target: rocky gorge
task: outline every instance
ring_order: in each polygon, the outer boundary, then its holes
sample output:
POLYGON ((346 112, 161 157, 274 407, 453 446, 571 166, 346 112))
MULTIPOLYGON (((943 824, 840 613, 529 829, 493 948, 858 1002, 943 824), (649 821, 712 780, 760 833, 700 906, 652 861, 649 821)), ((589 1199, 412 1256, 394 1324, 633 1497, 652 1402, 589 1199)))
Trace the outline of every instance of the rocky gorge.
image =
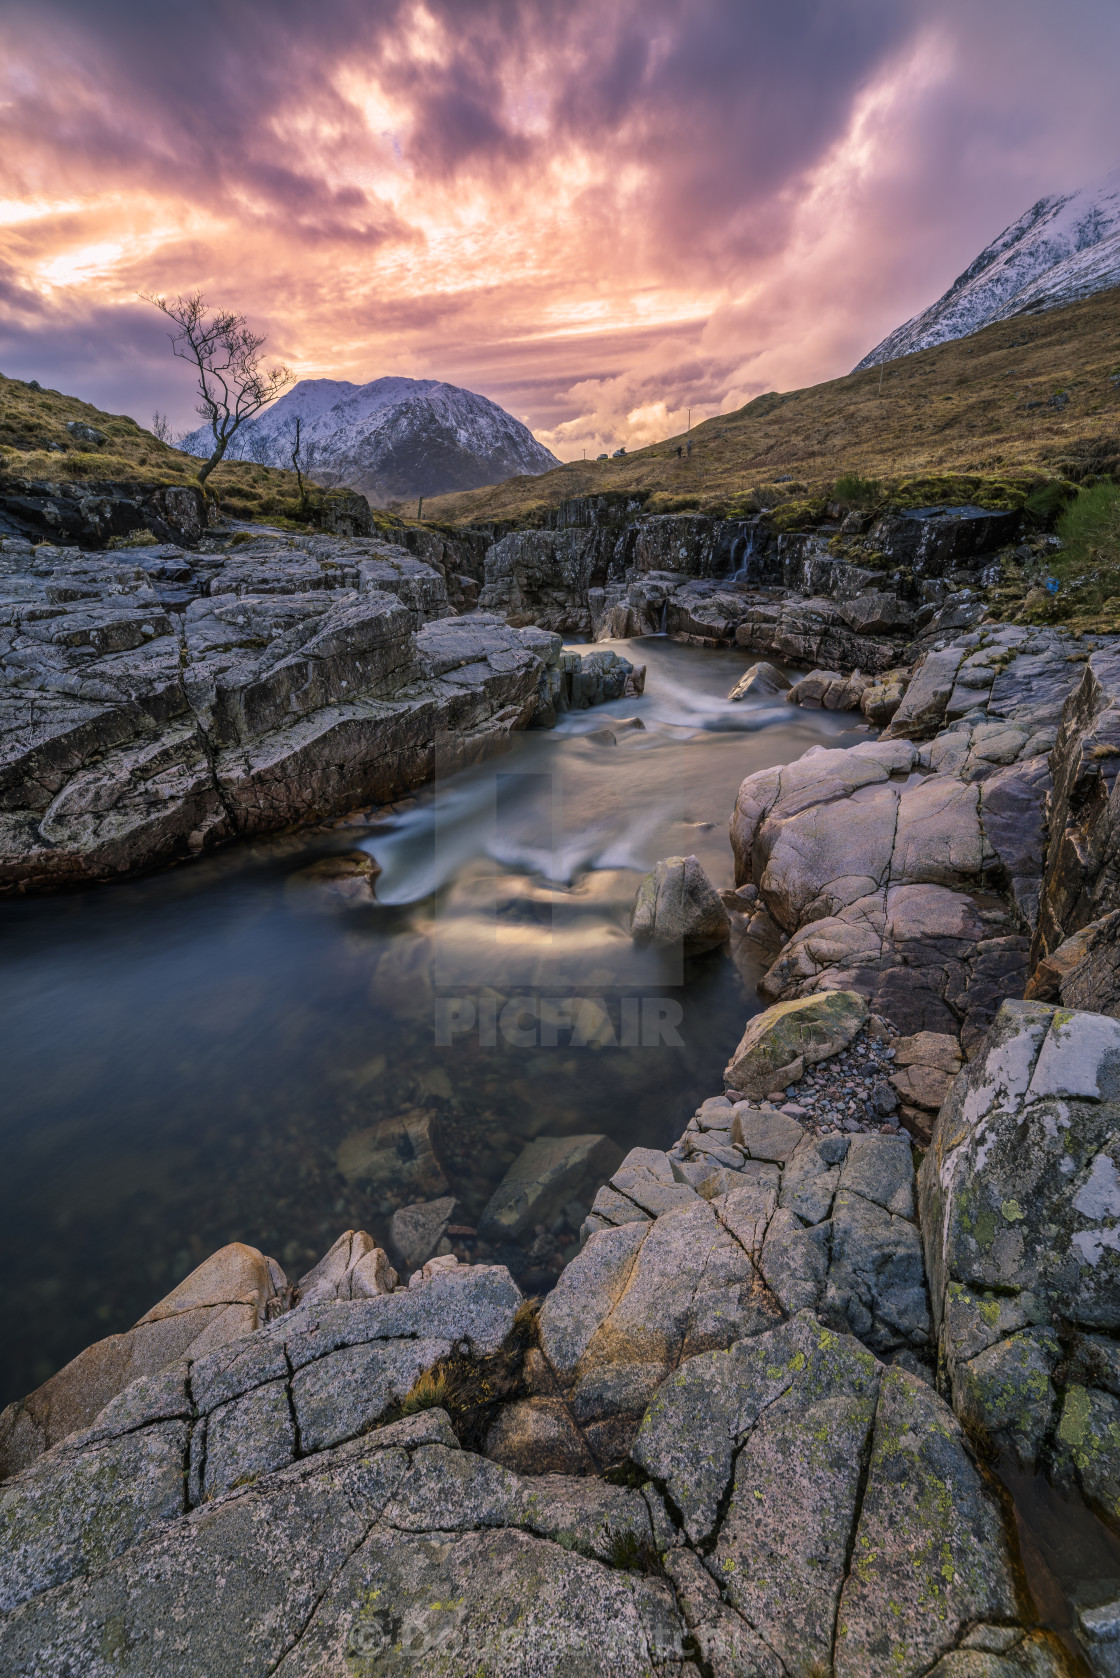
MULTIPOLYGON (((1115 646, 991 615, 1002 569, 1045 551, 1007 509, 911 508, 807 534, 591 502, 565 507, 551 528, 476 537, 417 531, 414 552, 358 537, 214 533, 187 545, 90 552, 4 542, 5 676, 10 707, 5 881, 21 890, 103 879, 392 796, 522 728, 641 683, 609 640, 655 633, 800 667, 793 703, 858 710, 870 739, 746 775, 729 816, 735 882, 717 893, 688 859, 666 859, 637 893, 635 935, 758 951, 765 1003, 672 1147, 619 1149, 592 1135, 513 1163, 478 1231, 541 1227, 596 1183, 574 1251, 543 1300, 529 1300, 503 1264, 462 1262, 452 1208, 435 1197, 396 1214, 388 1251, 353 1229, 292 1284, 277 1260, 238 1243, 218 1251, 127 1332, 96 1343, 0 1418, 0 1670, 16 1673, 658 1673, 992 1678, 1120 1671, 1120 1223, 1120 992, 1116 990, 1113 784, 1120 753, 1115 646), (592 637, 596 649, 562 652, 562 635, 592 637), (1073 1526, 1036 1518, 1047 1496, 1073 1526)), ((789 679, 752 664, 739 687, 789 679)))

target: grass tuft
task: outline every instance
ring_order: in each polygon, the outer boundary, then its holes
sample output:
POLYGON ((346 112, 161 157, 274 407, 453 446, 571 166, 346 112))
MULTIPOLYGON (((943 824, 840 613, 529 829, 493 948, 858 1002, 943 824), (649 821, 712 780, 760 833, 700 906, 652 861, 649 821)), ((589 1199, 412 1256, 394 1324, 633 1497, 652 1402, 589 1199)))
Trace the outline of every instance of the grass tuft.
POLYGON ((434 1408, 447 1408, 450 1399, 451 1385, 446 1371, 436 1368, 422 1372, 399 1405, 399 1415, 403 1417, 434 1408))
POLYGON ((862 477, 856 472, 846 472, 837 479, 833 486, 831 499, 841 505, 850 509, 871 508, 881 499, 882 493, 881 487, 877 480, 867 477, 862 477))

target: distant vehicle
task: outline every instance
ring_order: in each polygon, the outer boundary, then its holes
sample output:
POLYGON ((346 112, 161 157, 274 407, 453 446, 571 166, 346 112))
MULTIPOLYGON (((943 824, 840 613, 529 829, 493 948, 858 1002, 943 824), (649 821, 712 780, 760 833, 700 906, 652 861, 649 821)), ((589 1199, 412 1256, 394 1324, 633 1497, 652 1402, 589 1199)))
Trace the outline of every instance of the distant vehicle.
POLYGON ((611 458, 618 458, 626 455, 626 451, 625 447, 621 447, 613 452, 611 458))
POLYGON ((608 454, 604 452, 600 454, 595 458, 599 461, 604 461, 608 459, 608 454))

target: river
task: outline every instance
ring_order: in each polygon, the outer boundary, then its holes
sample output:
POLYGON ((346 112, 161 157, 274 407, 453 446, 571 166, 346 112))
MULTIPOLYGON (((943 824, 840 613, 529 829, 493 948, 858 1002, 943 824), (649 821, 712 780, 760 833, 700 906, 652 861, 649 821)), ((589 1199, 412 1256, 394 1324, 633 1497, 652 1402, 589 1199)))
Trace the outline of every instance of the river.
MULTIPOLYGON (((748 659, 650 637, 617 648, 649 671, 644 695, 564 717, 557 729, 515 735, 507 752, 448 776, 373 822, 242 845, 144 880, 0 906, 0 1026, 4 1071, 0 1224, 5 1280, 0 1331, 5 1349, 2 1402, 24 1394, 94 1339, 128 1326, 218 1245, 241 1239, 277 1257, 293 1281, 349 1226, 385 1239, 395 1206, 451 1192, 467 1228, 529 1138, 603 1132, 622 1146, 669 1146, 700 1099, 721 1089, 722 1068, 757 1000, 761 964, 749 945, 666 966, 633 951, 626 923, 639 875, 665 854, 696 853, 717 885, 733 883, 727 822, 741 777, 823 743, 856 743, 852 717, 797 710, 772 697, 730 704, 724 697, 748 659), (300 872, 326 854, 365 849, 381 866, 374 905, 337 907, 300 872), (435 998, 449 1044, 435 1043, 435 998)), ((572 1228, 557 1233, 540 1262, 515 1251, 503 1255, 539 1291, 574 1243, 572 1228)))

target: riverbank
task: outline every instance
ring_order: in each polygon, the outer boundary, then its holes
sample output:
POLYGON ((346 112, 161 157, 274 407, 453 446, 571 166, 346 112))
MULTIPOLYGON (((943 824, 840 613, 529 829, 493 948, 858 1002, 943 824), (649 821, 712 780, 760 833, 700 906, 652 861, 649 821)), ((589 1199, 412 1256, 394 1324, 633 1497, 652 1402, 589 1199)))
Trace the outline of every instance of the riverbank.
MULTIPOLYGON (((534 1135, 468 1232, 429 1190, 380 1244, 352 1229, 292 1284, 282 1264, 246 1247, 224 1248, 125 1336, 111 1338, 5 1414, 8 1646, 21 1673, 95 1662, 109 1622, 127 1671, 151 1672, 174 1659, 204 1671, 218 1640, 252 1672, 403 1671, 417 1658, 466 1671, 561 1671, 569 1653, 581 1672, 778 1673, 1071 1675, 1082 1657, 1106 1675, 1120 1628, 1114 1509, 1120 1496, 1116 1156, 1120 1124, 1112 898, 1118 677, 1113 641, 989 618, 976 582, 992 562, 971 509, 914 519, 893 593, 851 557, 742 530, 649 519, 627 538, 630 576, 609 576, 620 533, 590 520, 490 546, 483 585, 508 617, 602 634, 658 609, 700 657, 747 659, 762 635, 844 655, 801 691, 812 700, 839 690, 885 727, 881 738, 815 746, 736 778, 725 902, 773 1012, 723 1035, 719 1065, 690 1085, 690 1121, 660 1147, 638 1140, 612 1170, 596 1134, 534 1135), (529 1312, 507 1266, 469 1244, 528 1204, 550 1238, 577 1143, 600 1184, 542 1305, 529 1312), (894 680, 854 686, 855 647, 894 680), (798 1013, 822 1004, 833 1025, 797 1026, 798 1013), (1099 1013, 1063 1007, 1081 987, 1099 1013)), ((584 1018, 520 1008, 519 982, 496 987, 449 985, 448 1036, 481 1032, 486 1018, 569 1050, 584 1018)), ((529 881, 492 920, 492 944, 540 960, 542 929, 565 951, 559 892, 529 881)), ((432 1009, 441 954, 424 929, 385 987, 403 999, 407 971, 432 1009)), ((647 744, 607 712, 578 748, 637 766, 647 744)), ((506 853, 553 845, 537 803, 507 808, 506 853)), ((613 986, 602 937, 571 946, 605 992, 613 986)), ((606 1022, 616 1039, 647 1026, 643 1007, 606 1022)), ((611 870, 610 833, 589 858, 591 878, 611 870)))

